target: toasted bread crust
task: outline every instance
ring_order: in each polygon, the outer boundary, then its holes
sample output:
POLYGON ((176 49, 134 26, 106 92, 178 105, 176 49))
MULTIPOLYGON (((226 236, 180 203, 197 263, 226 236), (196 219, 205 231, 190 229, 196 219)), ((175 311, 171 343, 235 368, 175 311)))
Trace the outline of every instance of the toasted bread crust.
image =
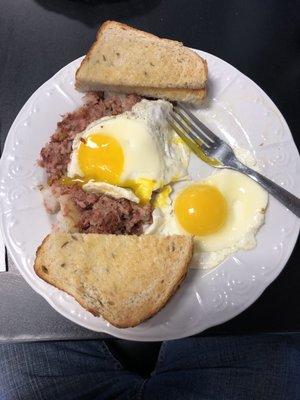
MULTIPOLYGON (((37 250, 34 268, 37 275, 44 280, 71 295, 86 309, 96 316, 102 316, 113 325, 120 328, 133 327, 151 317, 164 307, 172 295, 176 292, 186 275, 192 254, 192 238, 179 236, 159 237, 148 236, 149 240, 148 260, 144 260, 143 254, 137 255, 136 251, 141 252, 148 240, 147 238, 122 236, 117 238, 113 235, 93 235, 56 233, 47 236, 37 250), (71 251, 73 255, 76 248, 78 254, 83 251, 89 252, 90 246, 94 246, 98 242, 102 252, 109 254, 113 250, 115 257, 126 258, 125 249, 128 249, 127 259, 120 264, 112 264, 104 254, 100 263, 94 271, 95 266, 92 256, 86 265, 77 265, 81 273, 76 275, 72 262, 77 259, 67 253, 71 251), (111 277, 115 282, 107 281, 107 274, 101 269, 101 265, 108 265, 112 268, 111 277), (118 295, 113 296, 105 294, 115 284, 120 287, 118 295), (129 282, 119 282, 118 275, 114 271, 122 271, 122 268, 126 270, 125 279, 129 282), (71 250, 67 250, 67 246, 59 247, 65 240, 69 240, 71 250), (157 251, 165 254, 156 258, 155 242, 157 245, 157 251), (59 269, 58 264, 63 260, 65 265, 64 269, 59 269), (161 260, 165 260, 165 266, 157 267, 161 260), (87 285, 83 291, 82 283, 87 285), (153 259, 148 261, 151 253, 153 259), (61 254, 56 254, 59 248, 61 254), (173 250, 169 253, 170 245, 173 250), (70 266, 67 262, 69 256, 70 266), (113 241, 113 246, 108 245, 113 241), (177 263, 176 268, 172 263, 177 263), (76 244, 72 238, 76 238, 76 244), (178 257, 182 257, 179 263, 178 257)), ((79 256, 78 260, 79 264, 84 259, 79 256)))
MULTIPOLYGON (((101 35, 109 28, 114 27, 122 29, 122 30, 135 32, 140 34, 141 33, 147 38, 158 39, 156 35, 146 32, 141 31, 133 27, 131 27, 125 24, 117 22, 118 21, 107 20, 98 28, 95 41, 92 44, 84 59, 82 61, 79 68, 77 70, 75 75, 76 81, 76 88, 77 86, 77 78, 80 70, 85 64, 89 62, 93 53, 93 51, 101 35)), ((160 40, 166 41, 167 42, 176 43, 183 46, 183 42, 173 41, 168 39, 164 39, 160 38, 160 40)))
POLYGON ((196 105, 201 105, 206 95, 206 89, 174 89, 176 88, 162 89, 150 88, 119 86, 103 85, 101 86, 97 85, 92 87, 88 82, 87 86, 81 85, 80 91, 86 92, 89 91, 108 91, 118 93, 116 94, 125 93, 123 94, 133 93, 144 97, 165 99, 171 101, 187 102, 196 105))
POLYGON ((199 103, 199 90, 205 88, 207 77, 207 63, 195 52, 183 46, 182 42, 159 38, 153 35, 114 21, 107 21, 99 28, 96 39, 76 72, 76 88, 80 91, 99 90, 104 86, 108 86, 108 90, 112 90, 110 86, 120 86, 128 88, 131 93, 144 93, 147 97, 152 95, 146 91, 158 91, 160 97, 172 100, 184 101, 189 98, 194 99, 194 103, 199 103), (185 89, 181 98, 179 90, 185 89), (163 92, 169 89, 175 89, 174 93, 170 91, 163 92), (123 30, 129 37, 123 37, 123 30), (127 48, 134 45, 132 51, 127 48), (176 98, 171 97, 175 94, 176 98))

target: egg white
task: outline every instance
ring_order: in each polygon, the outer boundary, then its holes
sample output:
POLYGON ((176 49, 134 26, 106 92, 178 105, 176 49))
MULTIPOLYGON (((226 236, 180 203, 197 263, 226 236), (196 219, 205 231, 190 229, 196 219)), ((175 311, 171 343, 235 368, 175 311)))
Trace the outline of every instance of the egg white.
POLYGON ((120 187, 103 182, 97 182, 90 180, 87 183, 82 186, 83 191, 91 192, 97 194, 101 193, 104 194, 108 195, 117 199, 124 198, 136 203, 139 203, 139 198, 134 194, 132 190, 120 187))
POLYGON ((120 178, 120 186, 125 182, 129 180, 147 179, 154 182, 153 191, 173 181, 179 180, 186 177, 190 151, 184 143, 178 140, 176 132, 172 130, 165 118, 173 107, 169 102, 161 100, 154 101, 146 100, 142 100, 133 107, 131 111, 112 117, 105 117, 98 120, 89 125, 84 131, 76 135, 73 141, 71 159, 68 167, 67 176, 71 178, 77 176, 84 177, 78 161, 78 150, 82 138, 86 138, 93 134, 101 133, 114 138, 118 141, 122 148, 124 153, 124 168, 120 178))
MULTIPOLYGON (((256 245, 256 241, 255 237, 258 230, 264 221, 266 208, 268 203, 268 195, 257 183, 244 175, 235 171, 227 170, 222 170, 197 183, 209 184, 216 188, 221 192, 227 203, 228 211, 226 222, 220 230, 213 234, 202 236, 194 236, 194 252, 191 267, 204 269, 216 266, 231 254, 240 249, 253 249, 256 245)), ((177 195, 179 194, 183 187, 194 184, 195 182, 190 181, 183 184, 175 186, 172 198, 172 204, 160 209, 160 215, 157 215, 155 222, 155 227, 149 226, 146 232, 166 235, 169 234, 188 234, 178 223, 174 214, 173 206, 177 195)))
MULTIPOLYGON (((189 165, 190 150, 179 138, 175 131, 170 127, 166 119, 173 106, 169 102, 162 100, 153 101, 143 100, 133 107, 131 111, 112 117, 104 117, 92 123, 82 132, 77 135, 73 141, 72 152, 67 174, 70 178, 78 176, 84 177, 78 162, 78 149, 82 138, 87 138, 90 134, 101 133, 116 139, 122 147, 124 154, 124 168, 118 186, 93 180, 82 186, 84 190, 99 193, 105 193, 117 198, 123 197, 136 202, 140 201, 134 192, 126 187, 122 187, 122 183, 131 180, 147 179, 155 182, 151 191, 163 189, 171 183, 173 192, 170 198, 168 194, 163 196, 164 201, 154 202, 153 223, 144 229, 144 234, 188 234, 177 222, 173 210, 174 200, 184 186, 195 183, 188 176, 187 169, 189 165)), ((216 233, 200 237, 194 236, 194 251, 191 267, 204 269, 216 266, 231 254, 240 249, 250 249, 256 246, 256 233, 264 222, 264 215, 268 200, 267 193, 256 183, 249 178, 237 172, 228 170, 222 170, 199 182, 213 186, 221 192, 228 205, 228 214, 224 226, 216 233)), ((256 162, 241 149, 236 148, 236 153, 251 165, 256 162)))

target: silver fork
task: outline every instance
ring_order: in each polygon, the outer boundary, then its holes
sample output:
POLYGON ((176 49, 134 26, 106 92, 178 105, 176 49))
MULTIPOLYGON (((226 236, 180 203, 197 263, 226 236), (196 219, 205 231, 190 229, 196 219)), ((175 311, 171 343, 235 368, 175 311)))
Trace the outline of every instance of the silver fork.
POLYGON ((217 168, 226 168, 238 171, 248 176, 261 185, 267 191, 298 217, 300 217, 300 199, 272 181, 259 173, 246 166, 237 159, 231 147, 226 142, 222 140, 209 129, 184 106, 177 104, 173 109, 168 118, 168 122, 184 141, 188 143, 197 154, 209 164, 217 168))

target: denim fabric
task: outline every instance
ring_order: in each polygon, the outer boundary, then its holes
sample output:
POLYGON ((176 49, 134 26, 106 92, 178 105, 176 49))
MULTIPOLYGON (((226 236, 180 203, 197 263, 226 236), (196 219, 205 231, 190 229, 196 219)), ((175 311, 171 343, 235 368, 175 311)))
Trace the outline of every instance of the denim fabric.
POLYGON ((11 344, 0 344, 0 400, 34 400, 107 399, 132 399, 138 391, 142 383, 140 377, 123 369, 122 365, 113 357, 103 341, 68 341, 64 342, 42 342, 11 344))
POLYGON ((144 398, 148 400, 162 399, 217 400, 300 400, 300 334, 298 335, 277 335, 197 337, 163 343, 155 372, 151 378, 144 386, 144 398))
POLYGON ((40 342, 36 343, 0 344, 0 400, 50 400, 129 399, 152 400, 158 399, 169 400, 194 400, 300 400, 300 335, 267 335, 243 336, 196 337, 162 343, 160 352, 155 370, 148 379, 144 379, 137 374, 126 370, 116 358, 112 355, 104 341, 40 342))

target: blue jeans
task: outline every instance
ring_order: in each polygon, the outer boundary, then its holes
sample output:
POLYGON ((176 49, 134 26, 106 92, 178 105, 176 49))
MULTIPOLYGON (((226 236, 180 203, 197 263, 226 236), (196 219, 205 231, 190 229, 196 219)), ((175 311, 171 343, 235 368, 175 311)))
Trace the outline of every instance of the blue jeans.
POLYGON ((300 400, 300 335, 263 334, 252 336, 234 336, 196 337, 162 343, 155 370, 147 380, 136 373, 126 370, 112 354, 103 340, 54 342, 44 342, 9 344, 0 344, 0 400, 31 400, 108 399, 183 400, 188 399, 223 400, 300 400))

